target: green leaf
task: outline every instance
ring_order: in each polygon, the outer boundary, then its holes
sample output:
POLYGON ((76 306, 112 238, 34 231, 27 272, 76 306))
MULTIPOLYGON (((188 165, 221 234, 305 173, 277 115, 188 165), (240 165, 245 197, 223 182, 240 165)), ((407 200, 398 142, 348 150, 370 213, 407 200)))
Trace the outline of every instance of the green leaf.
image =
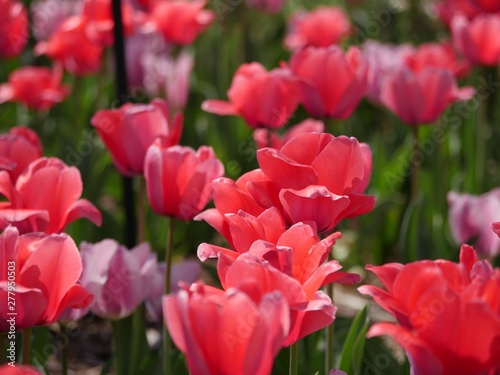
POLYGON ((338 368, 349 374, 360 374, 365 340, 365 338, 368 327, 367 304, 356 316, 353 320, 350 327, 342 349, 338 368))

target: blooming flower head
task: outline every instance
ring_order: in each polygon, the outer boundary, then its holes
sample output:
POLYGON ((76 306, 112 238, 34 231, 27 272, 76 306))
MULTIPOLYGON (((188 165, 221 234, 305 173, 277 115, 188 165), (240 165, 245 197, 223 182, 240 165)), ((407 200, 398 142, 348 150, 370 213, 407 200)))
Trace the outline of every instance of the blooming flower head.
POLYGON ((462 245, 459 264, 443 260, 432 261, 426 260, 410 263, 406 265, 391 263, 380 266, 367 266, 367 269, 376 274, 384 286, 386 290, 373 286, 363 286, 358 289, 361 293, 371 295, 377 303, 395 317, 399 323, 380 322, 372 326, 368 332, 368 337, 388 335, 395 339, 406 351, 412 368, 412 373, 416 375, 438 374, 442 375, 465 374, 476 375, 494 373, 500 369, 500 357, 498 353, 498 345, 500 338, 500 269, 493 269, 487 261, 479 261, 474 250, 469 245, 462 245))

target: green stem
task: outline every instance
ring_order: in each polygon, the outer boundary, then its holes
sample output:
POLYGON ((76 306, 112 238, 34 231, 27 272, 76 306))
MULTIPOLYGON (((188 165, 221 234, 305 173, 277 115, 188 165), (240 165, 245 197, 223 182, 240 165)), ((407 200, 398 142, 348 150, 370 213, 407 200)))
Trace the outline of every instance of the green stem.
POLYGON ((413 166, 414 168, 411 180, 411 201, 415 200, 418 196, 419 192, 420 162, 421 162, 418 156, 419 154, 419 132, 420 126, 416 125, 418 126, 413 126, 413 149, 411 162, 415 164, 413 166))
MULTIPOLYGON (((68 373, 68 345, 63 345, 61 353, 62 369, 62 373, 63 375, 67 375, 68 373)), ((65 324, 61 323, 60 325, 61 329, 61 334, 64 338, 68 338, 67 329, 65 324)))
POLYGON ((23 334, 22 345, 22 364, 25 365, 29 365, 30 363, 31 342, 32 340, 32 328, 28 328, 23 331, 22 336, 23 334))
MULTIPOLYGON (((172 257, 174 236, 175 224, 174 218, 169 218, 169 228, 168 232, 166 249, 165 260, 166 267, 165 276, 165 294, 169 294, 171 287, 171 261, 172 257)), ((163 328, 164 338, 164 374, 169 375, 173 374, 172 369, 172 365, 170 359, 171 346, 171 342, 168 330, 165 323, 163 328)))
POLYGON ((114 367, 114 374, 117 375, 123 375, 123 370, 121 367, 121 360, 120 355, 122 355, 123 354, 121 348, 119 336, 119 326, 118 321, 112 321, 112 344, 113 352, 112 352, 114 367))
POLYGON ((299 358, 298 347, 299 341, 296 342, 290 346, 290 356, 289 371, 289 375, 297 375, 298 373, 298 356, 299 358))
MULTIPOLYGON (((488 100, 484 98, 480 103, 478 111, 478 116, 476 130, 476 158, 475 177, 477 193, 483 193, 484 189, 486 162, 486 150, 487 146, 486 141, 487 136, 486 135, 488 128, 488 100)), ((488 69, 481 69, 479 74, 486 80, 488 75, 488 69)))
POLYGON ((4 359, 5 347, 4 342, 5 344, 6 337, 6 333, 0 333, 0 364, 1 364, 5 363, 4 359))
POLYGON ((138 212, 138 243, 141 243, 145 241, 145 198, 146 194, 145 177, 139 177, 139 190, 138 205, 139 203, 138 212))
POLYGON ((141 341, 140 336, 143 330, 142 324, 143 316, 143 305, 139 305, 139 306, 134 312, 132 318, 132 328, 130 341, 131 343, 130 355, 129 368, 129 373, 138 373, 138 368, 139 358, 141 341))

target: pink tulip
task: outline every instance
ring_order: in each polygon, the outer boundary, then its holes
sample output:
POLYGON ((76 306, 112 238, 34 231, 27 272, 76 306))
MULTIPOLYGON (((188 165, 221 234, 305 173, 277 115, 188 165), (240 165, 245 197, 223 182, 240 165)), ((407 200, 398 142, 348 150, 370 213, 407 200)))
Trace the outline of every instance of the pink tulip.
POLYGON ((246 0, 246 4, 247 3, 249 7, 261 10, 270 13, 277 13, 282 9, 285 2, 285 0, 246 0))
POLYGON ((30 6, 30 10, 32 17, 33 33, 37 41, 43 41, 49 39, 52 34, 64 21, 68 17, 76 15, 80 12, 82 3, 81 0, 67 0, 63 1, 55 0, 39 0, 31 2, 30 6))
POLYGON ((82 261, 77 248, 72 239, 67 235, 32 233, 19 236, 18 229, 8 226, 0 236, 0 262, 3 266, 0 272, 0 332, 7 332, 11 329, 8 320, 12 318, 12 306, 16 314, 14 319, 16 331, 35 326, 48 325, 57 321, 59 317, 66 308, 84 308, 92 301, 92 295, 77 282, 82 272, 82 261), (12 301, 12 292, 14 292, 15 305, 7 301, 12 301))
MULTIPOLYGON (((154 272, 149 295, 145 303, 147 310, 152 318, 157 322, 161 322, 163 318, 162 298, 165 293, 165 279, 166 265, 164 261, 158 264, 155 272, 154 272)), ((199 279, 202 270, 199 262, 194 260, 186 260, 171 266, 171 293, 177 293, 180 289, 180 283, 190 285, 199 279)))
POLYGON ((465 101, 470 99, 475 93, 475 89, 471 87, 458 88, 455 77, 449 70, 436 68, 427 68, 417 73, 415 73, 405 68, 401 68, 387 74, 382 84, 381 93, 380 98, 383 104, 393 112, 405 123, 412 126, 418 126, 422 124, 427 124, 435 122, 447 108, 457 101, 465 101))
POLYGON ((254 129, 253 136, 257 149, 268 147, 279 149, 287 142, 299 134, 308 133, 322 133, 324 130, 324 123, 321 121, 312 119, 308 119, 289 128, 283 135, 279 135, 274 132, 269 133, 269 131, 265 129, 254 129))
POLYGON ((162 34, 167 42, 176 44, 185 45, 193 43, 197 36, 203 32, 215 19, 214 11, 202 9, 206 6, 206 0, 173 0, 171 1, 162 1, 155 4, 152 10, 151 17, 159 33, 162 34))
POLYGON ((42 156, 42 146, 37 134, 29 128, 22 126, 16 127, 10 129, 9 133, 5 134, 0 134, 0 170, 5 170, 9 173, 12 184, 15 184, 19 176, 26 168, 29 164, 42 156))
POLYGON ((418 73, 428 67, 443 68, 450 70, 454 74, 456 78, 461 78, 465 77, 470 69, 471 66, 457 56, 450 43, 446 42, 442 42, 440 43, 425 43, 419 46, 414 52, 409 54, 406 58, 406 63, 411 70, 418 73))
POLYGON ((453 20, 451 25, 454 44, 459 51, 473 64, 481 65, 496 66, 500 64, 500 41, 498 38, 500 31, 500 14, 493 14, 491 15, 479 15, 471 21, 462 16, 456 16, 453 20))
POLYGON ((61 84, 63 73, 61 67, 57 66, 53 69, 43 67, 25 66, 16 70, 9 75, 8 82, 0 85, 0 104, 7 101, 18 102, 23 104, 30 109, 38 111, 46 111, 56 104, 62 102, 67 96, 69 92, 69 88, 65 85, 61 84))
POLYGON ((223 165, 216 157, 211 147, 203 146, 196 151, 189 147, 179 146, 166 147, 159 141, 149 147, 144 160, 144 172, 148 199, 153 210, 160 215, 173 217, 186 221, 190 220, 198 214, 206 205, 212 197, 212 184, 213 180, 223 175, 224 171, 223 165))
POLYGON ((22 234, 30 232, 61 233, 71 222, 84 217, 100 227, 102 219, 100 212, 88 200, 80 199, 83 188, 80 173, 77 168, 68 166, 57 158, 40 158, 31 163, 17 179, 14 186, 7 171, 0 171, 0 194, 7 198, 8 202, 0 202, 0 228, 4 229, 10 224, 16 226, 22 234))
POLYGON ((351 115, 365 94, 367 87, 367 63, 359 49, 352 46, 345 54, 339 46, 332 46, 327 48, 308 47, 295 52, 290 61, 290 68, 295 76, 300 80, 301 101, 308 113, 317 118, 325 118, 345 119, 351 115))
POLYGON ((367 266, 381 281, 386 290, 374 286, 366 285, 359 288, 360 293, 371 295, 377 303, 396 318, 399 324, 384 322, 374 324, 368 332, 368 337, 388 335, 398 342, 406 351, 411 365, 411 373, 417 375, 449 375, 462 374, 475 375, 496 374, 500 368, 500 357, 498 353, 498 343, 500 339, 500 269, 493 269, 487 261, 479 261, 471 246, 462 245, 459 264, 444 260, 431 261, 427 260, 419 261, 405 265, 394 263, 378 266, 367 266))
POLYGON ((99 111, 92 117, 91 122, 111 154, 115 166, 122 175, 129 176, 140 175, 144 173, 144 158, 149 147, 157 137, 164 137, 163 142, 168 146, 178 144, 181 136, 183 119, 182 114, 176 114, 171 122, 167 103, 160 99, 155 99, 149 104, 133 104, 129 103, 122 105, 119 109, 103 110, 99 111))
POLYGON ((371 175, 372 161, 371 151, 368 145, 359 143, 356 139, 343 136, 335 137, 329 134, 306 133, 295 137, 279 150, 268 148, 257 150, 257 156, 264 178, 252 180, 247 183, 248 190, 257 203, 265 208, 273 206, 279 208, 288 225, 299 222, 315 222, 319 232, 330 232, 342 219, 358 216, 371 211, 375 203, 374 197, 363 194, 368 184, 371 175))
POLYGON ((277 68, 269 72, 259 63, 244 64, 239 67, 234 76, 228 94, 229 102, 218 100, 206 100, 202 105, 203 110, 221 115, 237 115, 242 117, 252 129, 260 127, 275 129, 284 126, 299 104, 299 93, 296 81, 289 70, 284 68, 277 68))
POLYGON ((449 214, 449 218, 450 226, 453 237, 458 244, 466 242, 477 236, 477 240, 475 246, 478 252, 483 256, 492 258, 500 253, 500 240, 491 229, 491 223, 500 220, 500 189, 495 189, 487 193, 479 196, 467 194, 460 194, 453 192, 448 192, 448 202, 450 207, 449 214))
POLYGON ((86 310, 76 311, 69 310, 64 314, 72 320, 76 320, 82 317, 90 310, 100 317, 116 320, 126 317, 133 313, 142 302, 147 298, 153 283, 157 266, 155 254, 151 252, 149 244, 143 243, 129 250, 113 240, 107 239, 95 244, 83 242, 80 247, 83 263, 83 270, 80 280, 81 284, 90 292, 94 294, 94 301, 86 310))
POLYGON ((266 293, 258 304, 243 292, 233 288, 225 292, 199 284, 193 284, 189 290, 182 290, 177 294, 164 297, 163 304, 164 318, 172 339, 177 347, 186 355, 188 368, 192 375, 218 375, 222 374, 241 375, 269 375, 275 358, 282 346, 289 329, 288 305, 282 294, 277 291, 266 293))
POLYGON ((89 37, 87 30, 87 24, 85 19, 80 16, 73 16, 67 18, 52 34, 48 40, 39 42, 35 47, 34 52, 39 55, 45 54, 50 58, 61 64, 69 73, 80 76, 97 73, 101 66, 103 47, 89 37))
POLYGON ((27 11, 22 2, 13 0, 0 0, 0 58, 10 58, 18 55, 25 47, 29 38, 29 27, 27 11))
POLYGON ((341 8, 333 6, 321 6, 309 12, 301 11, 294 13, 288 23, 289 31, 285 39, 285 45, 289 50, 294 50, 308 46, 321 47, 328 47, 332 45, 339 44, 351 33, 351 25, 348 17, 341 8))
POLYGON ((368 74, 367 78, 368 82, 368 87, 367 96, 374 104, 381 104, 380 95, 382 83, 386 75, 395 70, 405 65, 407 58, 415 53, 413 47, 407 44, 397 45, 385 44, 372 40, 368 40, 363 45, 363 54, 368 62, 368 74))

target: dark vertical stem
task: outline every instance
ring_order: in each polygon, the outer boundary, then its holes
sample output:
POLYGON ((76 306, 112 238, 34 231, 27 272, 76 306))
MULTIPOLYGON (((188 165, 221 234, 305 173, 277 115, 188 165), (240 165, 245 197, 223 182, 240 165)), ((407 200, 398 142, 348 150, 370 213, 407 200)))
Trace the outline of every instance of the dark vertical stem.
POLYGON ((25 365, 29 365, 30 363, 31 344, 32 340, 32 328, 27 328, 23 331, 22 336, 22 364, 25 365))
POLYGON ((298 349, 299 341, 298 341, 293 344, 290 347, 289 369, 289 375, 297 375, 298 373, 298 354, 299 356, 298 349))
POLYGON ((145 178, 141 176, 139 179, 139 197, 138 218, 139 222, 138 225, 138 243, 141 243, 145 241, 145 206, 146 198, 145 200, 146 193, 145 178))
MULTIPOLYGON (((63 375, 67 375, 68 373, 68 345, 63 345, 63 346, 61 350, 62 372, 63 375)), ((68 339, 66 324, 61 323, 60 327, 61 329, 61 336, 65 338, 66 339, 68 339)))
POLYGON ((4 362, 4 353, 5 347, 6 333, 0 333, 0 364, 3 364, 4 362))
MULTIPOLYGON (((125 51, 121 4, 121 0, 112 0, 112 10, 114 22, 114 45, 115 59, 116 81, 116 94, 117 98, 116 102, 119 107, 127 101, 127 79, 126 72, 125 51)), ((134 196, 132 181, 130 177, 122 177, 123 201, 125 213, 125 243, 127 247, 134 247, 136 240, 136 232, 137 228, 135 215, 134 196)))

